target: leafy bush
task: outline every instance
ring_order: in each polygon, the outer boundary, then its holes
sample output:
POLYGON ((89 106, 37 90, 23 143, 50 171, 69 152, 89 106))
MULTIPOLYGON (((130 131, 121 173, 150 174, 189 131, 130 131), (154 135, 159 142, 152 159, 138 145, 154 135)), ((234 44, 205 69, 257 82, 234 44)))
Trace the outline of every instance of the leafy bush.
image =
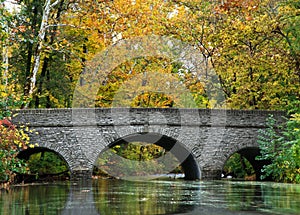
POLYGON ((25 134, 23 130, 17 129, 7 118, 0 121, 0 162, 0 183, 13 183, 16 173, 25 173, 27 170, 25 163, 21 160, 17 158, 18 151, 22 149, 26 149, 28 146, 33 147, 33 145, 29 144, 29 138, 27 134, 25 134))
POLYGON ((257 157, 257 159, 262 160, 269 160, 272 162, 268 165, 265 165, 262 170, 262 179, 270 176, 276 181, 281 182, 300 183, 300 113, 292 114, 290 119, 281 127, 276 127, 276 121, 272 115, 267 120, 267 128, 264 130, 260 130, 260 133, 258 142, 261 152, 261 156, 257 157))
POLYGON ((10 185, 10 184, 14 182, 15 175, 18 173, 26 173, 27 169, 25 162, 17 158, 17 155, 19 151, 28 147, 33 147, 35 146, 29 143, 29 136, 25 133, 26 129, 29 133, 28 127, 18 128, 10 121, 11 111, 7 108, 16 105, 13 97, 8 95, 6 96, 4 91, 0 90, 1 96, 3 96, 0 101, 0 183, 1 187, 6 187, 10 185))

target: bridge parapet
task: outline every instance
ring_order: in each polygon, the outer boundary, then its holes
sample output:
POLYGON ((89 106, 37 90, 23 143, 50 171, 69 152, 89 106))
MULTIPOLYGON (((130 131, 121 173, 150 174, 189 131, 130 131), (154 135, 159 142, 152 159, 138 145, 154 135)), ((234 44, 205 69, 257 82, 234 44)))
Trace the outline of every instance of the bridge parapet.
POLYGON ((96 125, 100 126, 136 124, 137 125, 150 124, 157 125, 164 124, 176 126, 205 126, 212 127, 216 126, 235 127, 265 127, 266 118, 272 114, 279 123, 284 121, 285 112, 281 111, 244 110, 207 109, 187 109, 165 108, 84 108, 82 109, 35 109, 15 110, 14 113, 17 114, 13 119, 14 122, 19 123, 28 124, 33 127, 62 127, 91 126, 96 125))

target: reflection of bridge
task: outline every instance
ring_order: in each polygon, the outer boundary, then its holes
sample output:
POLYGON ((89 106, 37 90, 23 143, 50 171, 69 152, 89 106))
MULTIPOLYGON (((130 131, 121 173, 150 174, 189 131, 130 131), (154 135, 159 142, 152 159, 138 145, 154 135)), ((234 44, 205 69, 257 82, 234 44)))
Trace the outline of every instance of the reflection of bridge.
POLYGON ((233 153, 238 152, 245 156, 253 166, 258 173, 264 162, 259 162, 254 159, 259 153, 256 142, 258 129, 265 127, 266 116, 272 114, 280 120, 284 112, 255 111, 221 110, 193 109, 160 109, 152 108, 146 109, 114 108, 112 109, 31 109, 18 111, 17 116, 13 118, 14 123, 27 123, 39 133, 31 135, 31 143, 38 143, 39 147, 21 152, 24 158, 32 153, 45 150, 51 150, 62 156, 68 164, 73 178, 90 177, 95 162, 100 153, 106 148, 116 144, 127 142, 140 141, 154 143, 163 147, 177 157, 181 162, 187 179, 216 179, 220 177, 223 166, 226 161, 233 153))
POLYGON ((65 196, 67 197, 65 206, 59 214, 64 215, 80 215, 85 214, 89 215, 116 214, 181 214, 191 211, 196 207, 193 205, 180 205, 180 203, 186 204, 186 202, 194 201, 198 204, 197 200, 201 199, 200 186, 196 186, 192 188, 193 195, 186 195, 187 191, 190 187, 185 184, 172 181, 159 183, 153 182, 144 183, 136 182, 128 183, 127 181, 113 180, 104 180, 94 181, 88 180, 82 183, 70 185, 68 194, 65 196), (173 185, 172 189, 169 188, 173 185))

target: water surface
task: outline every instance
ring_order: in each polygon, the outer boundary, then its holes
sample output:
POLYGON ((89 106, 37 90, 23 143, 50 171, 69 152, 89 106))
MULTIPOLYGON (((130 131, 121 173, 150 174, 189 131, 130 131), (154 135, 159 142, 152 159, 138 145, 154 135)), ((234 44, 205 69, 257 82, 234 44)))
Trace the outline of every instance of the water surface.
POLYGON ((110 215, 119 214, 141 215, 152 214, 237 214, 245 215, 256 214, 300 214, 300 185, 274 183, 266 182, 245 182, 223 181, 191 181, 193 182, 179 180, 134 182, 130 181, 112 180, 95 180, 88 183, 79 185, 70 182, 21 186, 15 187, 9 192, 0 191, 0 215, 44 215, 48 214, 63 215, 76 215, 82 214, 89 215, 106 214, 110 215))

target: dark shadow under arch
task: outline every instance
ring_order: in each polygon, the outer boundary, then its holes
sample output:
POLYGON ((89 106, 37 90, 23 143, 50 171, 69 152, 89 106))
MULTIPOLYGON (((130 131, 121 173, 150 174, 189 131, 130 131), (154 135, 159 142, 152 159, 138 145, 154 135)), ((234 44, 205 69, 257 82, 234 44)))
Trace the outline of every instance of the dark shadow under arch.
MULTIPOLYGON (((270 164, 270 161, 266 160, 257 160, 256 157, 260 155, 261 155, 259 147, 245 147, 231 154, 228 158, 228 159, 235 153, 237 153, 241 155, 247 159, 252 166, 255 172, 256 178, 256 180, 261 180, 261 171, 264 165, 266 165, 270 164)), ((225 165, 226 161, 224 164, 225 165)))
POLYGON ((126 136, 115 141, 109 145, 106 149, 114 147, 114 146, 132 142, 144 142, 157 145, 163 148, 167 151, 169 151, 180 161, 182 161, 181 166, 185 175, 185 180, 196 180, 201 178, 201 174, 199 166, 195 158, 191 152, 187 150, 187 148, 181 143, 173 138, 163 135, 155 133, 136 133, 138 134, 134 134, 126 136))

